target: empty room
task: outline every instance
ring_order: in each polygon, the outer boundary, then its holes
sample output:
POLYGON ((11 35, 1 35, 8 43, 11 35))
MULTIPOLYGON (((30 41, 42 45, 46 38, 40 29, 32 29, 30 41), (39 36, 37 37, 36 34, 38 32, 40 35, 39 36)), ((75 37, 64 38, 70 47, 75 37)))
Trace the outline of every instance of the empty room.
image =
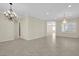
POLYGON ((79 3, 0 3, 0 56, 79 56, 79 3))

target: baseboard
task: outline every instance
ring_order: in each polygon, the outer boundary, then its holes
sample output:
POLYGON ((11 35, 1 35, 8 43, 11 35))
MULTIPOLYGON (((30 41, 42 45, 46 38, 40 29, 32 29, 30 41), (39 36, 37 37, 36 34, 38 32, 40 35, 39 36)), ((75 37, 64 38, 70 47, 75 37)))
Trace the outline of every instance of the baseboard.
POLYGON ((46 36, 42 36, 44 37, 40 37, 33 39, 26 39, 22 38, 20 39, 29 40, 34 40, 44 38, 46 38, 46 36))
POLYGON ((74 39, 79 39, 79 37, 74 37, 62 36, 57 36, 55 37, 66 38, 74 38, 72 39, 76 38, 74 39))

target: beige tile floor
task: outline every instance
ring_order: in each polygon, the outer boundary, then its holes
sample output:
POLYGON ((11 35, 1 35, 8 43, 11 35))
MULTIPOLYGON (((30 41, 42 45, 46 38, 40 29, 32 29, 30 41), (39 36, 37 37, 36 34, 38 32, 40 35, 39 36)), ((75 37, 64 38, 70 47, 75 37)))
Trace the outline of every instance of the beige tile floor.
POLYGON ((0 55, 3 56, 79 56, 79 39, 73 38, 67 38, 61 37, 57 37, 55 42, 53 42, 53 38, 52 40, 51 36, 43 38, 32 40, 17 39, 12 41, 2 42, 0 44, 0 55))

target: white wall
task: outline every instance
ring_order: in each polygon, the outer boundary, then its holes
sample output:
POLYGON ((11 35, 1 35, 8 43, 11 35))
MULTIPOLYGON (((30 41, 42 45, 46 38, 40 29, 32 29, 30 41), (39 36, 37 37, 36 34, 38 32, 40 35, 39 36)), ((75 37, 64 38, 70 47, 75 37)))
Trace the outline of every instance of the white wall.
MULTIPOLYGON (((18 21, 14 23, 14 34, 15 32, 14 36, 15 34, 15 39, 18 39, 19 37, 19 21, 18 21)), ((16 19, 16 20, 20 20, 18 19, 20 18, 16 19)))
POLYGON ((28 29, 29 27, 28 33, 29 31, 28 35, 29 33, 29 39, 35 39, 43 37, 47 36, 46 35, 46 21, 42 20, 32 17, 30 17, 29 19, 29 23, 28 27, 29 25, 28 29))
POLYGON ((13 23, 7 19, 4 15, 0 14, 0 42, 12 40, 16 39, 15 38, 14 25, 14 23, 13 23))
POLYGON ((42 20, 32 17, 24 17, 21 22, 21 36, 22 34, 21 38, 23 38, 29 40, 35 39, 43 37, 47 36, 46 35, 46 21, 42 20))
POLYGON ((28 17, 22 17, 20 23, 21 27, 20 25, 21 29, 21 38, 25 39, 29 39, 28 36, 28 19, 29 21, 28 17))

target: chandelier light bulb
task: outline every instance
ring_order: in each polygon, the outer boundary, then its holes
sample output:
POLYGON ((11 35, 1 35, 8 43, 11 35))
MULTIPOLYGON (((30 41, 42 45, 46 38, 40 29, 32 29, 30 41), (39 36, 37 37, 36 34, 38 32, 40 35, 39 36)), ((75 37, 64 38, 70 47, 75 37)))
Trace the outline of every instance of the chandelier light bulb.
POLYGON ((8 16, 8 13, 6 13, 5 16, 8 16))
POLYGON ((4 12, 4 15, 6 15, 6 12, 4 12))
POLYGON ((10 14, 11 12, 8 10, 7 12, 10 14))
POLYGON ((11 13, 10 17, 14 17, 11 13))
POLYGON ((67 23, 66 19, 64 19, 62 23, 65 24, 67 23))

